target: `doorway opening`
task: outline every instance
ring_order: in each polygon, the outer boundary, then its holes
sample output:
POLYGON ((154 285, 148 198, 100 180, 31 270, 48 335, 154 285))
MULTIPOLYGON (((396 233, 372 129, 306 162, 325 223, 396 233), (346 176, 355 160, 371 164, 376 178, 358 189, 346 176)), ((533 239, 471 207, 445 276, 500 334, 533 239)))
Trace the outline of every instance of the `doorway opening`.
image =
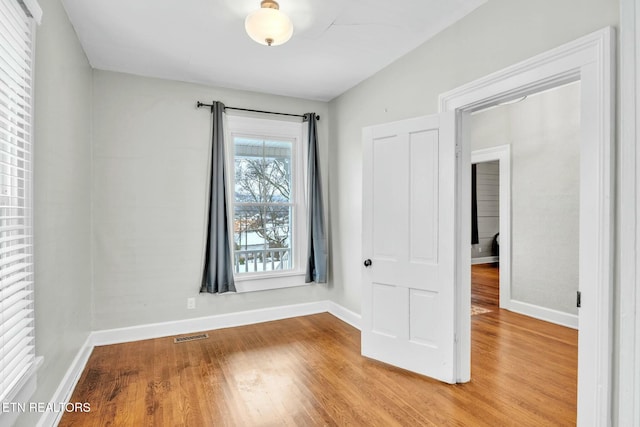
POLYGON ((580 182, 579 205, 579 288, 582 296, 578 317, 579 321, 577 421, 606 425, 610 423, 612 371, 611 353, 612 349, 613 217, 614 77, 615 31, 609 27, 462 86, 440 96, 440 112, 455 112, 457 118, 456 145, 458 154, 456 169, 456 278, 455 282, 456 302, 456 372, 458 383, 471 380, 470 268, 469 238, 470 234, 470 164, 471 150, 469 138, 471 113, 525 96, 580 80, 580 182))
POLYGON ((580 82, 576 81, 568 84, 537 92, 510 102, 472 113, 470 119, 471 166, 477 176, 472 181, 472 206, 471 261, 473 265, 486 264, 497 266, 495 257, 500 256, 499 307, 546 321, 577 329, 578 325, 576 295, 579 290, 580 144, 581 133, 580 112, 580 82))
MULTIPOLYGON (((477 186, 476 201, 476 209, 478 232, 478 243, 474 244, 474 231, 472 225, 471 252, 471 261, 477 271, 484 270, 484 274, 491 284, 485 283, 488 288, 482 292, 490 292, 493 296, 493 300, 489 302, 497 308, 508 308, 511 298, 511 145, 477 144, 471 154, 471 164, 476 166, 476 182, 477 186)), ((486 140, 482 134, 475 139, 486 140)), ((472 208, 472 223, 474 222, 473 213, 472 208)), ((481 128, 476 124, 475 128, 481 128)), ((495 142, 495 138, 489 137, 495 142)))
MULTIPOLYGON (((580 129, 580 81, 521 97, 513 102, 471 113, 469 140, 471 147, 471 259, 472 369, 480 369, 474 358, 483 357, 478 342, 489 324, 495 326, 494 334, 500 336, 501 357, 526 367, 528 354, 521 354, 516 349, 529 348, 538 352, 537 357, 551 362, 528 368, 535 371, 534 376, 547 382, 556 381, 564 391, 550 399, 568 419, 576 416, 577 358, 577 310, 574 297, 579 288, 578 266, 579 254, 580 129), (529 334, 516 334, 521 328, 529 329, 529 334)), ((523 390, 527 388, 529 377, 522 379, 523 390)))
POLYGON ((472 196, 471 203, 471 231, 471 315, 481 315, 499 310, 500 306, 500 227, 504 220, 500 218, 500 160, 478 161, 473 156, 475 150, 472 154, 471 173, 472 196))

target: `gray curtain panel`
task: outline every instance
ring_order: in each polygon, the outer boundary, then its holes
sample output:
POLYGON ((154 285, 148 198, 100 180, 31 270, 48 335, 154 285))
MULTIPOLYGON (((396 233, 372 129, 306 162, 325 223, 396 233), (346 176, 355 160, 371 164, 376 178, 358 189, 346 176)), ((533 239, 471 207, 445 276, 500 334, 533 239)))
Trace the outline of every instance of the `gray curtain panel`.
POLYGON ((307 113, 304 118, 308 125, 308 209, 307 214, 308 236, 308 246, 305 282, 327 283, 327 257, 323 202, 321 181, 318 157, 317 138, 317 119, 315 113, 307 113))
POLYGON ((204 270, 201 287, 201 292, 215 293, 236 292, 233 273, 233 264, 230 245, 229 224, 225 178, 225 161, 223 117, 225 107, 223 103, 214 101, 211 109, 213 126, 211 152, 211 168, 207 238, 205 253, 204 270))

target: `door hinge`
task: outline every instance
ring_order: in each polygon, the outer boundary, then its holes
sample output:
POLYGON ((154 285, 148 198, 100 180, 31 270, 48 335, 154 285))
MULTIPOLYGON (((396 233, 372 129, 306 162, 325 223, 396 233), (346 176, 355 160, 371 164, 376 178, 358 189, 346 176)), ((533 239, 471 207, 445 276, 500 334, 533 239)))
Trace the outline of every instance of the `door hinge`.
POLYGON ((579 291, 577 291, 577 297, 576 304, 578 305, 576 305, 579 309, 581 306, 581 292, 579 291))

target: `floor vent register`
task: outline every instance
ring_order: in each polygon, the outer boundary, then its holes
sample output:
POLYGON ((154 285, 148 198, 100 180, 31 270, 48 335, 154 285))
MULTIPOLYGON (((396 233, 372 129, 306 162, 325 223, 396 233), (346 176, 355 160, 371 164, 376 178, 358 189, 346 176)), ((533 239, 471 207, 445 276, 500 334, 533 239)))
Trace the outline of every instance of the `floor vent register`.
POLYGON ((181 337, 174 338, 174 343, 179 343, 188 342, 196 340, 208 339, 208 334, 204 333, 206 334, 200 334, 181 337))

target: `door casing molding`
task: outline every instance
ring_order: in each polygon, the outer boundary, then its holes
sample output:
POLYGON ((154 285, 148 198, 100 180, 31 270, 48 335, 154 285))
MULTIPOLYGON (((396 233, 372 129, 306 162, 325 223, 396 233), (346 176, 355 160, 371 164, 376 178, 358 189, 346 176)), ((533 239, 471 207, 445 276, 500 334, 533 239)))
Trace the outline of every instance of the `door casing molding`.
POLYGON ((471 112, 574 81, 581 80, 580 207, 580 237, 579 286, 583 295, 579 331, 578 374, 578 425, 611 425, 612 366, 613 258, 613 234, 614 182, 613 178, 615 77, 615 31, 608 27, 440 95, 439 104, 441 112, 454 111, 457 117, 456 142, 457 162, 456 181, 456 276, 455 280, 456 304, 456 364, 458 382, 470 381, 470 250, 470 167, 469 117, 471 112))
POLYGON ((617 333, 616 376, 617 380, 614 398, 614 425, 640 425, 640 343, 640 264, 638 253, 640 238, 640 199, 637 194, 640 187, 640 176, 638 169, 640 162, 640 150, 636 149, 639 135, 640 111, 638 104, 640 97, 640 9, 640 0, 620 0, 620 74, 619 97, 620 107, 619 122, 620 126, 618 160, 617 220, 618 224, 617 259, 618 273, 616 282, 617 290, 617 333))

